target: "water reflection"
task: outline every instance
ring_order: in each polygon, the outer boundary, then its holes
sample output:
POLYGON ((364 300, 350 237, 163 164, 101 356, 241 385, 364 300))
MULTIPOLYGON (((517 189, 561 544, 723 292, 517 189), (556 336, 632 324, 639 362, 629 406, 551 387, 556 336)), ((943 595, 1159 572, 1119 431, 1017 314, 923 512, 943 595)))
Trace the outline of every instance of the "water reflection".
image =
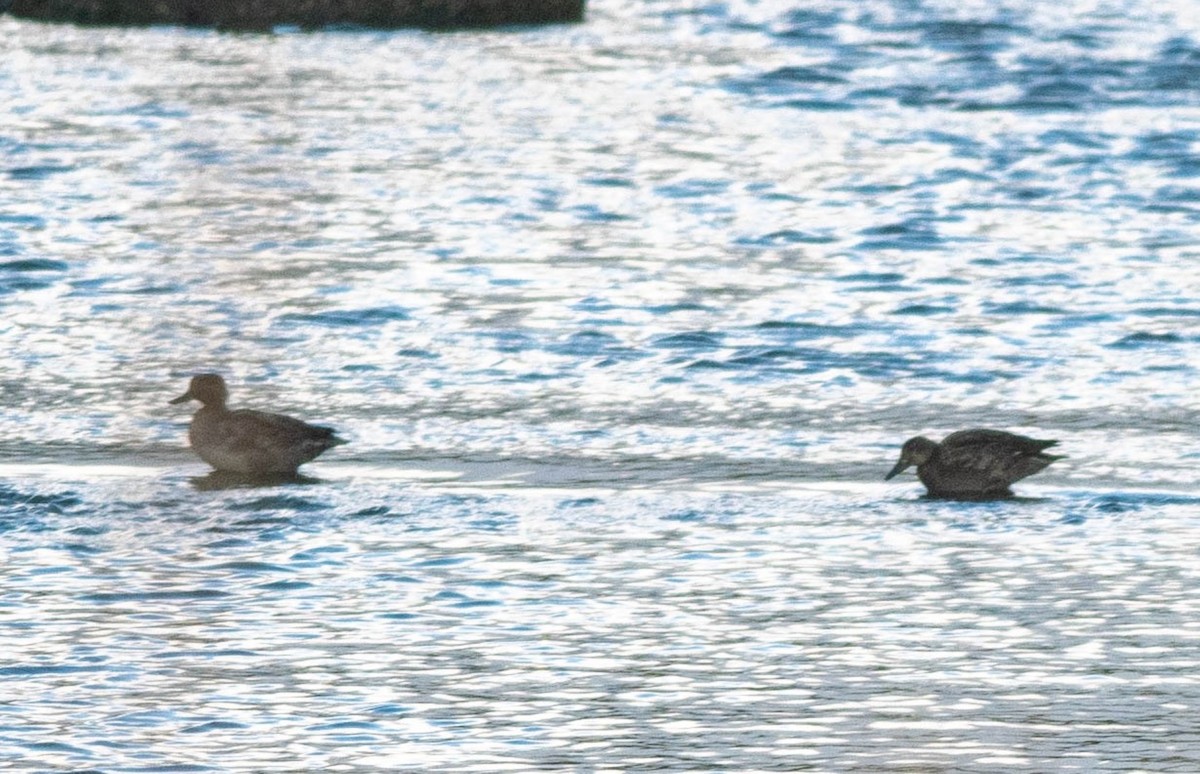
POLYGON ((205 475, 189 478, 189 483, 199 491, 214 491, 234 489, 270 488, 288 486, 302 486, 327 483, 321 479, 301 474, 280 474, 256 475, 214 470, 205 475))
POLYGON ((344 32, 255 36, 168 29, 104 30, 0 21, 0 101, 10 112, 0 131, 0 355, 0 627, 5 655, 0 757, 32 770, 800 770, 1198 770, 1200 525, 1196 517, 1198 351, 1193 62, 1186 3, 1124 13, 1018 0, 1001 5, 834 1, 818 12, 773 4, 664 2, 600 6, 582 28, 439 35, 344 32), (255 387, 256 406, 347 427, 354 451, 311 466, 322 478, 251 480, 198 471, 179 417, 160 405, 180 373, 216 369, 255 387), (903 438, 982 425, 1055 432, 1073 453, 1004 503, 936 502, 880 482, 903 438))
MULTIPOLYGON (((40 760, 80 766, 103 751, 118 768, 170 760, 180 751, 231 767, 260 760, 253 751, 321 740, 340 749, 353 743, 370 759, 393 760, 399 745, 412 766, 494 771, 495 764, 591 767, 618 760, 654 759, 660 767, 794 768, 806 760, 865 756, 890 769, 916 758, 943 769, 972 747, 975 763, 1016 754, 1044 763, 1056 755, 1046 741, 1077 727, 1080 710, 1132 727, 1152 718, 1149 704, 1113 705, 1112 695, 1140 695, 1147 678, 1172 680, 1171 702, 1200 701, 1184 677, 1198 661, 1176 621, 1195 612, 1191 565, 1200 533, 1131 528, 1107 503, 1135 504, 1140 521, 1186 525, 1197 498, 1186 494, 1044 489, 1036 497, 991 503, 897 500, 883 483, 780 487, 772 480, 740 481, 736 487, 665 482, 614 488, 560 488, 348 474, 354 485, 265 491, 255 483, 223 490, 219 501, 186 495, 194 483, 129 469, 125 478, 86 484, 92 500, 123 503, 136 520, 107 519, 103 530, 75 530, 68 549, 60 543, 64 531, 94 518, 76 509, 39 511, 39 531, 8 532, 12 553, 3 570, 9 605, 39 614, 6 634, 25 717, 50 721, 50 697, 70 690, 88 723, 70 736, 71 752, 29 748, 17 730, 0 728, 0 741, 40 760), (168 751, 154 740, 176 726, 194 729, 168 751), (100 690, 111 682, 139 685, 136 692, 100 690), (116 750, 104 743, 115 733, 127 741, 116 750), (275 717, 286 699, 288 723, 275 717)), ((69 493, 79 485, 63 479, 25 489, 69 493)), ((1093 738, 1120 761, 1137 761, 1093 738)), ((295 760, 325 761, 308 751, 295 760)))

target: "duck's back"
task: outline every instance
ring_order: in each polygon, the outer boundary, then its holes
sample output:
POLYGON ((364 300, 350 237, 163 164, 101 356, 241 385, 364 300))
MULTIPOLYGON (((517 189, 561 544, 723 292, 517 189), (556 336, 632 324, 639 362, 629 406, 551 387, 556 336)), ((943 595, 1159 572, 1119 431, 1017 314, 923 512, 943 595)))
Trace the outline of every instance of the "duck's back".
POLYGON ((194 450, 206 462, 218 470, 252 475, 293 474, 300 465, 313 459, 328 449, 346 442, 336 436, 332 428, 312 425, 288 416, 251 410, 231 411, 204 407, 194 415, 189 431, 189 439, 194 450))
POLYGON ((1005 431, 986 429, 971 429, 952 433, 944 438, 940 445, 944 453, 971 455, 1005 456, 1010 455, 1037 455, 1044 450, 1057 444, 1058 440, 1041 440, 1005 431))

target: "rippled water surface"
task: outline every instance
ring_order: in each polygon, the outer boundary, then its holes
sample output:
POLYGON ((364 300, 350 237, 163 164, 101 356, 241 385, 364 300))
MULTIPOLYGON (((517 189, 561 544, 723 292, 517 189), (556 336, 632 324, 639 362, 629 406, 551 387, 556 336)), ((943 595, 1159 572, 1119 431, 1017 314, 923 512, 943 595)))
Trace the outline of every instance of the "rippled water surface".
POLYGON ((1200 23, 1189 3, 667 2, 592 4, 583 26, 446 34, 351 31, 233 35, 171 29, 80 29, 0 18, 0 765, 28 771, 759 771, 1200 770, 1200 487, 1200 23), (227 487, 186 449, 187 410, 167 404, 200 369, 226 374, 236 403, 334 424, 350 442, 307 466, 308 479, 280 487, 227 487), (1059 439, 1065 458, 997 504, 927 501, 912 475, 882 483, 904 438, 979 425, 1059 439))

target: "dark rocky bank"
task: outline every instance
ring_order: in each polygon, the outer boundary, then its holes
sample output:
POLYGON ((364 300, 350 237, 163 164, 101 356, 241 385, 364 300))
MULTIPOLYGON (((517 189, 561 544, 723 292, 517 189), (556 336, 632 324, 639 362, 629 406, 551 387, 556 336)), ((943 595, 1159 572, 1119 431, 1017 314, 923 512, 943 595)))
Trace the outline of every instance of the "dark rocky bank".
POLYGON ((314 29, 343 26, 384 29, 395 28, 415 28, 442 30, 582 22, 586 0, 12 0, 11 14, 25 19, 91 25, 127 26, 172 25, 230 30, 269 30, 282 25, 314 29))

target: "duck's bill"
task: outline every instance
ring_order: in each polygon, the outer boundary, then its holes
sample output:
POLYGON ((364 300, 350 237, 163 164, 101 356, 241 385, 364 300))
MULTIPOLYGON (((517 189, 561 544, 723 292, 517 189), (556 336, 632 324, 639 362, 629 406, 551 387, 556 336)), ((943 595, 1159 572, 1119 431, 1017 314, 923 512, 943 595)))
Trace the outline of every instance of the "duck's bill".
POLYGON ((192 399, 190 392, 189 392, 167 402, 172 405, 182 403, 192 399))
POLYGON ((910 463, 901 458, 891 470, 890 472, 885 475, 884 480, 886 481, 891 479, 908 468, 910 463))

